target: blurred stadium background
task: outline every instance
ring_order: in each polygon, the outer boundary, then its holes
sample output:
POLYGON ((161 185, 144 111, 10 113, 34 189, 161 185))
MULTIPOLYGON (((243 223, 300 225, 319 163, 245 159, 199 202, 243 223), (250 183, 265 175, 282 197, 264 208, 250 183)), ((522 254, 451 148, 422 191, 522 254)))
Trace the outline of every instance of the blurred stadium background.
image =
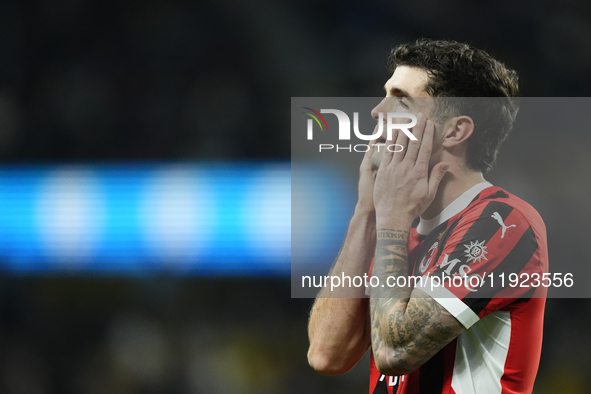
MULTIPOLYGON (((588 96, 591 91, 591 3, 584 1, 515 1, 481 2, 420 0, 411 2, 299 1, 122 1, 112 4, 89 0, 0 2, 0 393, 356 393, 368 390, 368 364, 363 362, 343 377, 322 377, 307 367, 306 319, 312 300, 290 298, 290 158, 289 101, 294 96, 379 96, 387 74, 385 62, 390 47, 422 36, 463 40, 490 51, 521 73, 522 96, 588 96)), ((544 195, 524 196, 540 211, 548 226, 551 265, 570 260, 588 266, 587 235, 591 233, 589 123, 579 130, 559 130, 565 138, 556 138, 556 129, 541 129, 539 135, 509 137, 491 181, 512 191, 528 189, 528 182, 543 183, 544 195), (531 155, 548 164, 532 168, 531 155), (533 148, 523 155, 522 146, 533 148)), ((535 393, 591 393, 590 300, 550 300, 547 304, 544 347, 535 393)), ((355 187, 343 180, 343 203, 314 198, 309 203, 334 215, 319 235, 328 257, 337 252, 355 196, 355 187)))

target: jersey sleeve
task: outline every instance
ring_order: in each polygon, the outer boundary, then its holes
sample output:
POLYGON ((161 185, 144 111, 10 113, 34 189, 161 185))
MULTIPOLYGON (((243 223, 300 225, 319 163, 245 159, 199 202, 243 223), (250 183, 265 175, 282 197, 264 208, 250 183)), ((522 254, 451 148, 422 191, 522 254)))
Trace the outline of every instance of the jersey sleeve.
POLYGON ((543 270, 539 257, 539 248, 535 232, 524 215, 518 210, 503 202, 493 200, 482 204, 454 221, 443 234, 437 260, 426 273, 431 278, 414 287, 425 292, 436 300, 452 314, 467 328, 488 314, 505 307, 516 300, 531 298, 536 290, 541 290, 539 284, 542 278, 543 270))

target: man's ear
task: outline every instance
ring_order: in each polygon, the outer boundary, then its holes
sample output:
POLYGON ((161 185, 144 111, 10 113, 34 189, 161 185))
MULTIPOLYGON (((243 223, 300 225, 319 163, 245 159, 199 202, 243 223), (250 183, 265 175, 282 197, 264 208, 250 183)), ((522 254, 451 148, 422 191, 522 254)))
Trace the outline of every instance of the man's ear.
POLYGON ((466 116, 461 116, 452 118, 447 122, 445 136, 443 140, 443 146, 449 148, 459 145, 463 142, 467 140, 472 134, 474 130, 474 122, 470 117, 466 116))

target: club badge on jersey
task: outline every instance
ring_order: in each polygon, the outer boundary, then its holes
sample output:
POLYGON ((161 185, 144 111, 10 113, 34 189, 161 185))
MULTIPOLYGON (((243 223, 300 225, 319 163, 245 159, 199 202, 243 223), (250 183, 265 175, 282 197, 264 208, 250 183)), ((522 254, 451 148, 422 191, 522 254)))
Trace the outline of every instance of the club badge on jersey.
POLYGON ((435 241, 432 245, 427 252, 421 261, 419 269, 421 274, 425 274, 423 273, 429 268, 432 259, 435 254, 436 251, 439 244, 439 241, 435 241))

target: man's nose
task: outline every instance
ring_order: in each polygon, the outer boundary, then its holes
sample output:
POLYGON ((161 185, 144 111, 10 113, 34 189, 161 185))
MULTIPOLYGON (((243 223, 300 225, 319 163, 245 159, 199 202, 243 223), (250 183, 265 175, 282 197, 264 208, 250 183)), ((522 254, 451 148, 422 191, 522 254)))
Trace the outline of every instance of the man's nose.
POLYGON ((384 109, 384 104, 386 99, 384 98, 376 107, 375 106, 371 112, 371 115, 372 117, 376 122, 379 121, 379 113, 381 112, 385 112, 384 109))

